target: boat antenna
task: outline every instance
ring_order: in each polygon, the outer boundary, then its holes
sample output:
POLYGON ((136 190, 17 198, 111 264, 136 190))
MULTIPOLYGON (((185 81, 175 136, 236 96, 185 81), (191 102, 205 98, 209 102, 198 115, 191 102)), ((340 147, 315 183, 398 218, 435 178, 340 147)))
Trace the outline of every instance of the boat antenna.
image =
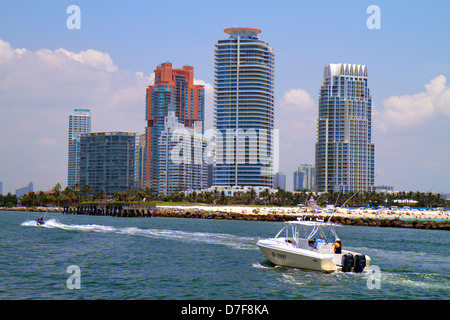
POLYGON ((338 195, 335 202, 335 208, 336 206, 338 201, 341 191, 339 191, 338 195))
POLYGON ((350 200, 357 194, 360 192, 358 190, 357 192, 353 194, 350 198, 345 201, 342 206, 339 207, 341 208, 350 200))

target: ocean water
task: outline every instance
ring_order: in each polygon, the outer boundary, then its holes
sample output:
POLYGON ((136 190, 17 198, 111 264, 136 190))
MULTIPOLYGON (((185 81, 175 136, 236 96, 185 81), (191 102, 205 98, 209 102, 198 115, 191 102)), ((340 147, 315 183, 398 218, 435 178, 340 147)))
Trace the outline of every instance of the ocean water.
POLYGON ((330 274, 271 265, 256 245, 257 239, 275 236, 283 223, 267 222, 164 218, 125 218, 47 213, 45 226, 37 226, 35 222, 40 213, 0 211, 0 299, 83 299, 244 300, 351 299, 449 300, 450 296, 450 235, 449 231, 345 226, 337 229, 345 248, 368 254, 379 272, 358 274, 338 272, 330 274))

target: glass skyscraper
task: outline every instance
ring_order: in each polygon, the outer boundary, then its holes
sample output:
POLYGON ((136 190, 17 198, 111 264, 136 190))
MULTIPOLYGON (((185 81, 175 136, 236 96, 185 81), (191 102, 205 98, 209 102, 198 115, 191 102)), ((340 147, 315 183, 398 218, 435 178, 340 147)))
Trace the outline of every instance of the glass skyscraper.
POLYGON ((340 191, 344 192, 357 191, 372 191, 374 184, 374 145, 372 141, 372 100, 368 86, 368 80, 367 69, 365 65, 341 64, 328 64, 324 66, 323 83, 320 90, 318 114, 316 153, 316 188, 317 192, 340 191))
POLYGON ((73 189, 74 185, 78 182, 78 173, 79 167, 78 163, 79 149, 80 133, 87 133, 91 131, 91 118, 89 109, 75 109, 74 112, 69 115, 69 126, 68 149, 68 187, 73 189))
POLYGON ((79 168, 79 186, 89 185, 94 194, 103 190, 107 196, 111 196, 117 192, 121 192, 134 188, 135 172, 135 157, 136 135, 132 132, 127 132, 116 131, 112 132, 97 132, 81 134, 80 139, 79 168))
POLYGON ((215 46, 215 98, 214 121, 216 143, 214 185, 221 186, 259 186, 272 188, 274 107, 274 49, 258 38, 260 29, 235 27, 223 30, 230 36, 225 39, 220 39, 215 46))

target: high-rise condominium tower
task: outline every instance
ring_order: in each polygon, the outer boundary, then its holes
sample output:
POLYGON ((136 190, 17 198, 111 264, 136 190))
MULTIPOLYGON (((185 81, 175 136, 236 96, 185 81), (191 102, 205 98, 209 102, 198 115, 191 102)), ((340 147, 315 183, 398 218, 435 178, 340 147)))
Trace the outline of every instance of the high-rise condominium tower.
POLYGON ((137 138, 136 152, 135 171, 135 188, 140 189, 144 189, 145 187, 145 174, 146 152, 146 138, 145 134, 140 134, 137 138))
POLYGON ((293 178, 293 185, 294 191, 308 190, 313 191, 315 190, 314 186, 315 180, 315 164, 304 163, 300 165, 296 171, 294 171, 293 178))
POLYGON ((169 107, 168 116, 165 117, 165 123, 164 130, 159 139, 159 165, 158 172, 159 176, 158 185, 158 192, 165 194, 179 193, 181 191, 207 188, 208 166, 202 157, 206 144, 201 133, 196 133, 194 129, 187 128, 179 122, 170 105, 169 107))
POLYGON ((272 188, 273 166, 274 86, 274 49, 258 38, 259 29, 235 27, 223 30, 230 37, 218 40, 215 52, 215 101, 214 120, 216 144, 214 184, 220 186, 257 186, 272 188))
POLYGON ((372 101, 368 86, 367 69, 365 65, 341 64, 329 64, 324 66, 323 83, 320 90, 317 132, 316 155, 316 187, 318 192, 339 191, 345 192, 354 191, 372 191, 374 184, 374 145, 372 141, 372 101))
POLYGON ((169 104, 173 104, 175 115, 180 123, 187 128, 197 129, 199 133, 203 133, 204 127, 204 118, 205 98, 203 85, 194 85, 194 73, 192 66, 183 66, 182 69, 173 69, 171 62, 165 62, 158 66, 154 72, 155 76, 155 84, 147 87, 146 104, 146 145, 147 149, 146 158, 147 156, 145 178, 147 187, 158 189, 158 179, 159 151, 158 140, 164 130, 164 119, 168 114, 169 104))
POLYGON ((68 149, 68 187, 73 188, 75 184, 79 182, 79 175, 78 177, 79 169, 79 150, 80 134, 85 133, 89 133, 91 130, 91 118, 89 109, 75 109, 74 112, 69 115, 69 126, 68 149))
POLYGON ((134 132, 127 132, 116 131, 112 132, 101 132, 85 133, 80 135, 79 168, 79 186, 89 185, 93 194, 103 191, 107 196, 111 196, 117 192, 121 192, 134 188, 135 172, 135 156, 136 136, 134 132))

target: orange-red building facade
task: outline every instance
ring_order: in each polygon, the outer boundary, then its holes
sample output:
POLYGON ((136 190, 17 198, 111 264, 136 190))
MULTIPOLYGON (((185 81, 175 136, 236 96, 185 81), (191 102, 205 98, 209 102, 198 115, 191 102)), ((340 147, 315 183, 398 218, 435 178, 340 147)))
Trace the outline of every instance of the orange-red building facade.
POLYGON ((146 186, 157 189, 158 183, 158 161, 159 157, 158 140, 164 128, 164 117, 168 114, 169 106, 173 108, 178 119, 187 128, 196 129, 199 133, 203 133, 204 127, 205 102, 204 85, 194 85, 194 71, 192 66, 184 66, 180 69, 173 69, 171 62, 165 62, 160 65, 154 70, 155 80, 154 85, 147 86, 146 93, 146 158, 146 186))

